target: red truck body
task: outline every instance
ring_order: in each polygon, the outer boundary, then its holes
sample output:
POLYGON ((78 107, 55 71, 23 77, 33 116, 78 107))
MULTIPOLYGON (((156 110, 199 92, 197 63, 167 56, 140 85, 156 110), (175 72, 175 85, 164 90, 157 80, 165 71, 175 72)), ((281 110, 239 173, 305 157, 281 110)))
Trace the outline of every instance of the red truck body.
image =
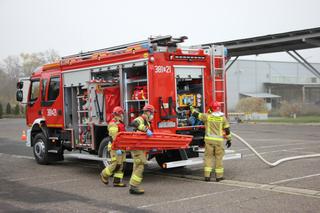
POLYGON ((128 126, 132 120, 139 115, 143 106, 147 103, 151 104, 157 109, 152 124, 153 131, 164 133, 193 135, 194 137, 189 149, 159 152, 155 154, 160 165, 164 162, 176 161, 198 156, 194 148, 203 145, 204 125, 191 116, 187 105, 192 105, 200 111, 207 111, 212 101, 219 101, 226 110, 225 62, 225 54, 223 46, 215 47, 186 49, 176 46, 186 38, 173 39, 170 35, 141 42, 64 57, 58 62, 45 65, 34 72, 30 78, 30 85, 27 96, 26 124, 30 127, 28 134, 28 146, 35 146, 35 139, 38 134, 43 134, 46 138, 45 144, 46 150, 53 150, 52 154, 63 156, 63 150, 81 150, 102 156, 99 152, 103 139, 108 137, 107 124, 111 117, 112 108, 119 105, 125 109, 125 122, 128 126))

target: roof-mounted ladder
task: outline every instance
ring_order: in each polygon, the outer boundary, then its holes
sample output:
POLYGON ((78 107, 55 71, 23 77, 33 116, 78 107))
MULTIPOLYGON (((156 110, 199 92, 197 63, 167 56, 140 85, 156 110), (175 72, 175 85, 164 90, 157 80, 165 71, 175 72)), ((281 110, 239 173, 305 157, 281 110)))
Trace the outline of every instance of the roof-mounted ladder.
POLYGON ((146 40, 120 45, 112 47, 100 49, 92 51, 84 52, 80 52, 80 53, 62 57, 62 59, 81 58, 90 58, 93 54, 103 52, 111 52, 124 50, 128 48, 128 47, 132 47, 140 45, 146 48, 148 48, 154 45, 157 46, 161 46, 176 47, 177 43, 182 43, 188 37, 184 36, 183 36, 179 38, 172 38, 172 36, 168 35, 166 36, 161 36, 151 37, 146 40))

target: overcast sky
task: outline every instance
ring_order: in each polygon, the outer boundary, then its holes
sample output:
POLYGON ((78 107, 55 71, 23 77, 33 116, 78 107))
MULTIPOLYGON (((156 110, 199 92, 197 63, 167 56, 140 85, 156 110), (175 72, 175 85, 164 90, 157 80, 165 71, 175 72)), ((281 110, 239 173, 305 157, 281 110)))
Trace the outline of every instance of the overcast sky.
MULTIPOLYGON (((320 0, 195 0, 160 0, 156 1, 148 0, 115 0, 111 1, 105 0, 0 0, 0 60, 10 55, 17 55, 23 52, 27 53, 44 51, 50 49, 55 49, 61 56, 85 51, 92 50, 145 39, 151 35, 169 35, 178 36, 185 35, 189 37, 187 45, 230 40, 316 27, 320 26, 320 0)), ((301 52, 310 62, 320 62, 320 48, 301 52)), ((269 60, 291 60, 286 54, 263 55, 256 59, 269 60)))

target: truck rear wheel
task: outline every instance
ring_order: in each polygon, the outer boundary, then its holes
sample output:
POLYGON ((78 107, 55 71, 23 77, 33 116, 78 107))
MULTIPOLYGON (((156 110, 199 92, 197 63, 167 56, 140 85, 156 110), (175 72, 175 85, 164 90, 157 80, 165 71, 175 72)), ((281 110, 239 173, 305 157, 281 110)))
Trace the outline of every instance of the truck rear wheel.
MULTIPOLYGON (((108 146, 109 143, 111 143, 111 138, 109 137, 105 137, 107 138, 104 138, 101 142, 99 146, 98 155, 99 157, 104 158, 110 158, 108 159, 112 158, 110 157, 110 153, 107 146, 108 146)), ((100 161, 99 164, 100 168, 103 169, 109 165, 110 164, 110 160, 106 160, 107 159, 100 161)))
MULTIPOLYGON (((109 166, 111 157, 110 154, 110 152, 107 147, 109 142, 111 142, 111 138, 109 137, 105 137, 101 142, 99 146, 98 155, 99 157, 103 158, 107 158, 110 160, 103 160, 99 162, 99 166, 102 171, 105 167, 109 166)), ((124 162, 124 173, 127 174, 131 173, 132 169, 133 169, 133 165, 132 163, 128 163, 124 162)), ((128 155, 127 156, 128 158, 128 155)))
POLYGON ((37 163, 40 164, 45 165, 49 163, 48 146, 47 138, 45 137, 43 133, 38 133, 35 137, 34 139, 33 150, 34 155, 37 163))
MULTIPOLYGON (((180 155, 179 150, 167 150, 169 151, 165 151, 161 154, 157 154, 156 156, 156 160, 158 164, 162 169, 167 169, 164 167, 164 163, 176 161, 182 160, 181 159, 180 155)), ((180 166, 179 168, 181 168, 180 166)))

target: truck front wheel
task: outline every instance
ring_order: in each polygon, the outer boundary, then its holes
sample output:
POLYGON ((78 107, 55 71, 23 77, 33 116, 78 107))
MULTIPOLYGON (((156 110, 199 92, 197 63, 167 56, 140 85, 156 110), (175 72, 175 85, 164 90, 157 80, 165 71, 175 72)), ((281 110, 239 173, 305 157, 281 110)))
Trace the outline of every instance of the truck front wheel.
POLYGON ((37 162, 39 164, 45 165, 49 163, 48 154, 48 143, 46 138, 43 133, 38 133, 35 137, 34 139, 33 150, 34 155, 37 162))

